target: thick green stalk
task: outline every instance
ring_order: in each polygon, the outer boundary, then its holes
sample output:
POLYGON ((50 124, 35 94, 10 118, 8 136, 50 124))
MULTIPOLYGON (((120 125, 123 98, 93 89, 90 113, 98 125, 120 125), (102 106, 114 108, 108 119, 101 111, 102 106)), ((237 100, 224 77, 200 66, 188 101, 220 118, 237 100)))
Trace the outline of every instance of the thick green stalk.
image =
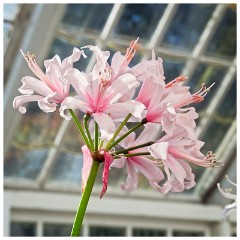
POLYGON ((100 162, 97 161, 93 159, 92 165, 91 168, 88 179, 86 184, 85 189, 83 193, 76 215, 73 225, 71 233, 71 237, 78 236, 80 235, 80 232, 83 220, 86 210, 89 200, 92 190, 97 174, 99 168, 100 162))
POLYGON ((69 109, 69 111, 73 118, 83 138, 85 142, 89 149, 91 149, 90 144, 87 137, 86 136, 84 131, 81 126, 80 121, 79 123, 78 119, 75 114, 73 110, 71 109, 69 109))

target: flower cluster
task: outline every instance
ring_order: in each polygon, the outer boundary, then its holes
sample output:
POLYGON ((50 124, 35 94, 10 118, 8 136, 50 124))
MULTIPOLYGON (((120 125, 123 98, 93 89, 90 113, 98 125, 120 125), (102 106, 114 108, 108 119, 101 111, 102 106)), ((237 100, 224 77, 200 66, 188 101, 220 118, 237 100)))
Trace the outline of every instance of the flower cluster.
POLYGON ((61 62, 59 55, 44 62, 46 73, 43 72, 37 64, 34 55, 22 53, 30 68, 37 78, 28 76, 21 79, 23 84, 18 91, 23 94, 14 99, 13 106, 22 113, 27 112, 23 104, 33 101, 37 101, 40 108, 45 112, 54 112, 59 105, 60 116, 68 120, 73 117, 86 143, 82 148, 84 163, 82 171, 82 190, 84 191, 91 167, 93 161, 104 162, 104 169, 102 175, 103 186, 101 196, 106 192, 110 167, 122 168, 126 166, 128 175, 126 182, 121 185, 123 189, 131 191, 138 187, 138 181, 137 172, 141 173, 148 179, 151 186, 161 193, 174 192, 180 192, 195 186, 194 174, 189 163, 196 164, 203 167, 215 167, 220 166, 214 155, 210 150, 204 157, 200 150, 204 143, 198 140, 195 133, 195 120, 198 116, 194 107, 188 106, 192 103, 198 103, 202 101, 212 86, 208 87, 204 85, 195 93, 190 93, 189 87, 181 84, 188 78, 180 76, 166 84, 161 57, 156 59, 154 51, 151 60, 145 60, 130 68, 129 64, 140 46, 137 39, 131 43, 124 56, 119 51, 114 54, 109 64, 110 51, 102 51, 98 46, 86 46, 80 49, 74 48, 72 55, 61 62), (86 57, 84 53, 86 47, 95 54, 96 62, 91 72, 81 72, 73 67, 73 63, 79 60, 81 56, 86 57), (73 110, 84 112, 84 128, 80 124, 73 110), (70 85, 75 91, 75 96, 69 96, 70 85), (129 121, 136 124, 129 130, 126 125, 129 121), (143 131, 138 134, 134 131, 138 129, 143 131))

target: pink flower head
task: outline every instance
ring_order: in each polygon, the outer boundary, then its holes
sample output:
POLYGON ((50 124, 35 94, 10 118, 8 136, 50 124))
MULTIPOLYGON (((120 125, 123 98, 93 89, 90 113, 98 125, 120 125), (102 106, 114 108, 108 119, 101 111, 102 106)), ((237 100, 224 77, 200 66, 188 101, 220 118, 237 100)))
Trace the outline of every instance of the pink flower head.
POLYGON ((204 84, 199 91, 193 94, 189 93, 189 87, 178 85, 187 78, 180 76, 167 85, 160 84, 155 82, 150 79, 145 79, 142 85, 136 100, 142 102, 146 107, 145 113, 145 117, 148 122, 153 122, 158 123, 162 125, 162 130, 166 132, 168 135, 172 135, 174 127, 180 127, 185 128, 188 132, 192 139, 196 139, 195 132, 194 134, 195 126, 195 119, 198 118, 198 115, 193 107, 185 107, 189 105, 189 104, 199 102, 203 100, 207 93, 213 85, 211 85, 208 89, 204 84))
MULTIPOLYGON (((148 179, 151 186, 162 193, 168 192, 171 187, 168 183, 163 186, 159 186, 159 182, 163 180, 164 176, 161 170, 160 170, 155 162, 143 156, 122 157, 119 154, 119 158, 114 160, 112 167, 122 168, 126 162, 128 176, 126 182, 122 184, 122 189, 126 190, 131 191, 135 190, 138 186, 138 181, 137 172, 141 173, 148 179)), ((159 132, 159 127, 157 124, 149 123, 145 125, 145 128, 138 138, 135 139, 135 134, 133 133, 131 134, 120 143, 122 147, 126 148, 130 148, 134 146, 138 145, 155 140, 159 132)), ((147 151, 147 147, 143 147, 135 150, 129 151, 128 154, 136 153, 141 152, 147 151)))
POLYGON ((191 168, 188 163, 183 160, 187 160, 187 161, 203 167, 219 167, 218 163, 215 159, 215 154, 209 151, 205 157, 200 151, 200 149, 204 143, 200 141, 194 141, 186 136, 186 131, 180 128, 176 128, 178 129, 174 129, 174 134, 171 136, 165 135, 154 144, 149 147, 148 149, 151 154, 155 159, 160 161, 164 168, 164 170, 167 176, 168 180, 173 186, 172 191, 176 191, 179 192, 185 189, 190 189, 195 185, 194 176, 191 168))
MULTIPOLYGON (((93 160, 92 155, 90 151, 85 144, 82 148, 83 155, 83 159, 82 178, 82 193, 84 192, 86 184, 88 180, 89 175, 91 168, 93 160)), ((104 168, 102 176, 102 181, 103 185, 102 190, 100 196, 101 199, 105 193, 107 189, 108 183, 108 178, 110 167, 113 161, 113 156, 103 149, 102 149, 100 150, 99 151, 100 156, 101 155, 104 162, 104 168)))
POLYGON ((19 110, 22 114, 26 112, 26 108, 22 104, 33 101, 37 101, 40 108, 42 110, 45 112, 52 112, 56 110, 56 106, 62 102, 69 94, 69 88, 70 84, 65 76, 68 70, 70 70, 73 66, 73 62, 79 61, 80 56, 85 53, 75 47, 72 55, 65 59, 61 63, 61 61, 58 55, 55 56, 51 59, 44 62, 46 69, 46 74, 43 72, 36 62, 34 55, 28 52, 25 55, 21 49, 21 52, 27 62, 29 67, 32 71, 38 78, 38 79, 28 76, 22 78, 23 85, 18 89, 20 93, 24 94, 24 95, 16 97, 13 102, 13 107, 19 110))
POLYGON ((132 68, 132 70, 137 77, 137 79, 141 81, 150 80, 156 83, 162 84, 163 85, 165 84, 164 79, 165 81, 163 65, 163 60, 160 58, 156 59, 154 50, 153 52, 152 50, 152 59, 150 60, 146 60, 142 61, 138 64, 132 68))
POLYGON ((108 66, 107 60, 110 53, 101 51, 98 47, 94 47, 90 46, 90 50, 94 51, 96 55, 97 61, 92 72, 88 74, 81 72, 76 69, 72 69, 66 73, 66 77, 76 91, 78 95, 74 97, 67 97, 62 103, 60 110, 60 115, 68 120, 72 118, 63 112, 67 109, 78 109, 93 116, 94 120, 98 123, 101 133, 101 137, 104 139, 110 139, 115 131, 115 125, 114 121, 124 119, 129 112, 136 118, 142 119, 142 113, 145 107, 142 103, 129 99, 132 95, 139 84, 131 70, 127 68, 127 64, 133 56, 134 52, 131 48, 136 48, 136 43, 132 43, 125 57, 121 57, 119 54, 113 57, 112 63, 112 67, 108 66))

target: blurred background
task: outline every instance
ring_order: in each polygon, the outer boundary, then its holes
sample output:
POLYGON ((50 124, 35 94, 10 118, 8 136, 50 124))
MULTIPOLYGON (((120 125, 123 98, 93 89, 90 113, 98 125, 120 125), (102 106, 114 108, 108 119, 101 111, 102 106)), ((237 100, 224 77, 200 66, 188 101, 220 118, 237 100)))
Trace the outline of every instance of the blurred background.
MULTIPOLYGON (((132 66, 143 59, 151 59, 152 48, 163 61, 166 83, 181 74, 189 77, 188 83, 193 93, 204 83, 209 84, 216 83, 204 101, 196 106, 199 116, 197 123, 197 137, 206 142, 202 150, 205 155, 208 150, 216 152, 217 158, 222 160, 224 167, 207 169, 193 167, 197 184, 193 189, 180 193, 171 193, 163 196, 151 188, 143 176, 139 174, 139 187, 137 191, 130 193, 123 192, 120 188, 120 183, 126 179, 126 170, 111 169, 108 190, 103 199, 99 200, 99 194, 101 190, 101 178, 99 177, 93 191, 84 221, 81 235, 86 236, 237 236, 236 213, 231 214, 227 221, 221 221, 223 206, 231 202, 219 193, 216 185, 219 181, 223 189, 230 187, 224 177, 226 173, 232 181, 236 182, 236 5, 232 4, 4 4, 4 184, 4 236, 69 236, 81 194, 81 178, 82 158, 81 151, 82 141, 77 130, 72 121, 64 121, 57 112, 47 114, 41 111, 35 103, 29 105, 26 114, 22 115, 12 107, 12 100, 19 94, 17 89, 21 86, 21 77, 28 75, 33 76, 19 50, 35 53, 38 64, 43 68, 43 61, 57 54, 63 59, 71 54, 73 48, 91 44, 96 45, 112 53, 119 50, 124 54, 130 42, 138 37, 141 47, 133 60, 132 66)), ((88 57, 75 65, 79 70, 90 71, 94 63, 94 58, 86 51, 88 57)))

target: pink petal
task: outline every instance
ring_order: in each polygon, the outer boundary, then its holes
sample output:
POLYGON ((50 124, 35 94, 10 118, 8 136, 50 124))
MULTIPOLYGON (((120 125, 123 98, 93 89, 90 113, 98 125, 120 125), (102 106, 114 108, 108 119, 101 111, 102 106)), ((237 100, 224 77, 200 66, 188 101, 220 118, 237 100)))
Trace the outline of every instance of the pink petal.
POLYGON ((168 155, 168 159, 165 161, 163 161, 163 164, 167 166, 180 183, 183 184, 184 180, 186 177, 186 173, 184 169, 175 158, 174 158, 170 155, 168 155))
POLYGON ((118 159, 114 159, 114 160, 111 165, 110 167, 121 168, 123 168, 126 160, 124 158, 120 158, 118 159))
MULTIPOLYGON (((102 178, 103 185, 102 190, 100 196, 101 199, 105 193, 107 189, 108 183, 108 178, 109 174, 110 166, 112 163, 114 159, 112 155, 110 155, 107 151, 103 150, 102 151, 104 151, 104 160, 105 158, 104 164, 104 168, 102 178)), ((101 153, 101 149, 100 152, 101 153)))
POLYGON ((122 66, 123 61, 125 57, 126 56, 124 56, 119 52, 117 52, 113 55, 111 63, 111 67, 112 67, 115 73, 116 73, 120 71, 120 67, 122 66))
POLYGON ((62 61, 62 71, 63 73, 67 71, 68 70, 73 67, 73 63, 79 60, 82 54, 85 59, 86 57, 86 55, 85 55, 83 50, 79 50, 78 48, 74 47, 72 55, 66 58, 62 61))
POLYGON ((126 162, 127 166, 127 174, 128 172, 126 183, 122 183, 121 185, 122 189, 129 191, 133 191, 137 189, 138 183, 138 179, 136 171, 133 165, 132 163, 131 165, 131 162, 127 160, 126 162))
POLYGON ((42 99, 43 99, 43 97, 39 95, 21 95, 23 96, 18 96, 14 98, 13 102, 13 106, 14 108, 19 110, 20 112, 20 113, 24 114, 26 111, 26 107, 23 107, 22 105, 28 102, 38 101, 42 99))
POLYGON ((130 101, 129 101, 121 103, 115 103, 110 105, 106 108, 106 112, 110 113, 110 115, 115 121, 122 120, 126 117, 128 113, 130 113, 135 117, 139 119, 142 119, 143 117, 143 111, 145 108, 145 106, 141 103, 137 101, 132 100, 130 101))
POLYGON ((46 97, 38 101, 38 106, 39 104, 40 109, 47 113, 50 112, 54 112, 56 109, 57 104, 56 103, 52 103, 48 101, 51 100, 52 97, 54 100, 54 96, 57 94, 55 93, 52 94, 50 94, 46 97))
POLYGON ((88 178, 91 168, 92 164, 92 157, 90 152, 87 146, 85 144, 82 148, 83 157, 83 161, 82 176, 82 193, 84 192, 85 188, 88 178))
POLYGON ((129 73, 125 73, 125 74, 119 76, 108 88, 104 94, 111 97, 111 103, 115 103, 116 102, 123 96, 134 88, 135 88, 140 85, 139 84, 136 79, 136 78, 133 74, 129 73))
POLYGON ((21 78, 21 82, 24 84, 18 89, 20 93, 25 94, 33 94, 35 92, 43 96, 48 96, 46 95, 50 94, 54 92, 43 82, 42 81, 32 77, 28 76, 21 78))
POLYGON ((77 97, 69 97, 65 98, 65 99, 61 104, 61 106, 59 110, 60 111, 60 115, 67 120, 70 120, 71 118, 71 116, 65 114, 64 111, 67 109, 79 109, 81 111, 86 113, 87 112, 91 110, 86 104, 85 102, 84 102, 76 96, 77 97))
POLYGON ((101 138, 105 140, 110 140, 113 135, 115 131, 115 125, 111 117, 104 113, 93 113, 92 115, 95 120, 98 124, 100 129, 101 134, 101 138))
MULTIPOLYGON (((120 142, 119 145, 124 148, 128 148, 132 146, 132 142, 135 140, 136 136, 135 132, 133 132, 131 133, 120 142)), ((128 129, 125 125, 119 134, 117 138, 121 137, 123 135, 130 130, 128 129)))
POLYGON ((161 132, 160 133, 161 126, 159 124, 153 123, 148 122, 148 123, 144 125, 144 129, 139 136, 131 145, 131 146, 138 145, 149 142, 150 141, 155 141, 161 132))
POLYGON ((160 143, 156 143, 148 147, 148 149, 151 155, 156 159, 162 159, 160 160, 166 161, 167 160, 168 152, 169 143, 167 142, 162 142, 160 143))
POLYGON ((137 157, 132 157, 128 158, 128 162, 133 165, 135 169, 136 169, 144 175, 149 181, 151 185, 155 185, 154 184, 159 182, 164 179, 164 176, 161 170, 156 166, 155 162, 152 161, 145 157, 139 156, 137 157))
POLYGON ((78 94, 81 99, 86 99, 86 95, 91 91, 89 82, 85 74, 80 72, 80 71, 74 68, 72 69, 71 69, 65 74, 63 78, 67 80, 72 86, 78 94))

